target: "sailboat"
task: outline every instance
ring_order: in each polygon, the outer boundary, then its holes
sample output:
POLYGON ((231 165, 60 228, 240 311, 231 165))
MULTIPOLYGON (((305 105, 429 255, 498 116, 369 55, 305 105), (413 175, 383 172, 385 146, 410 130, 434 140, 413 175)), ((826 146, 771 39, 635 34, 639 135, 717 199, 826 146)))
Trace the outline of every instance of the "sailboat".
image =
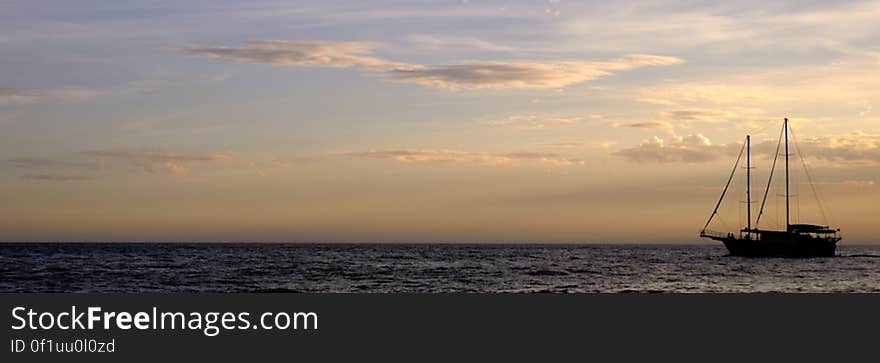
POLYGON ((745 142, 738 156, 732 172, 712 213, 700 233, 700 237, 722 242, 732 256, 761 257, 790 257, 794 258, 831 257, 835 255, 837 243, 842 239, 839 234, 840 230, 831 228, 827 225, 791 223, 790 213, 789 148, 789 120, 785 118, 769 178, 758 215, 754 225, 752 224, 751 191, 751 155, 750 135, 746 136, 745 142), (742 158, 744 152, 746 156, 746 181, 747 225, 736 234, 712 231, 707 229, 716 216, 742 158), (779 154, 779 144, 784 141, 785 152, 785 230, 761 229, 757 227, 763 214, 775 167, 779 154))

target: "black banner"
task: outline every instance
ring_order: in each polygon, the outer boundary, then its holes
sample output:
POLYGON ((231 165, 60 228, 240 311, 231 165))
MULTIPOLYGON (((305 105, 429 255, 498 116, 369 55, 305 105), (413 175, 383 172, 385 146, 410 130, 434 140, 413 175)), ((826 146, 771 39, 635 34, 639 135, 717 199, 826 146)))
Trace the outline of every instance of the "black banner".
POLYGON ((419 294, 2 294, 3 362, 50 361, 143 361, 197 359, 201 361, 239 361, 273 357, 286 360, 322 361, 361 360, 423 361, 525 360, 529 361, 671 359, 709 360, 724 356, 748 359, 776 356, 789 361, 798 357, 834 359, 873 353, 880 301, 880 295, 695 295, 419 294))

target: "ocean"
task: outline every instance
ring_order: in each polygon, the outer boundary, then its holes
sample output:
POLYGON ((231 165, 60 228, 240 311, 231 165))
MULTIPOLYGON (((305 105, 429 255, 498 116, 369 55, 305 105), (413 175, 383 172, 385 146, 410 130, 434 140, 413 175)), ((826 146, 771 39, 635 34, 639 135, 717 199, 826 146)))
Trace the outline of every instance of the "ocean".
POLYGON ((838 257, 803 259, 729 257, 721 245, 570 245, 540 244, 519 245, 441 244, 285 244, 153 243, 0 243, 0 292, 440 292, 549 292, 553 293, 610 292, 880 292, 880 246, 839 246, 838 257))

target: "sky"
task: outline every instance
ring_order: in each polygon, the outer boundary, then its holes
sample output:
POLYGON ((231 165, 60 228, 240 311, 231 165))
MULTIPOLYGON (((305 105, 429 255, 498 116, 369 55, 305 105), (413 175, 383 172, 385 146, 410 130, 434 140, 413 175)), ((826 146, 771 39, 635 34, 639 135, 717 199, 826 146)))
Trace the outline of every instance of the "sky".
MULTIPOLYGON (((880 109, 880 1, 636 1, 111 1, 27 1, 0 1, 0 241, 192 241, 704 243, 697 236, 717 200, 747 134, 752 135, 752 217, 758 213, 784 117, 792 121, 792 222, 828 224, 841 229, 845 243, 879 243, 880 109)), ((746 223, 745 169, 739 169, 711 229, 735 230, 746 223)), ((784 222, 781 178, 778 173, 767 194, 761 228, 777 228, 784 222)))

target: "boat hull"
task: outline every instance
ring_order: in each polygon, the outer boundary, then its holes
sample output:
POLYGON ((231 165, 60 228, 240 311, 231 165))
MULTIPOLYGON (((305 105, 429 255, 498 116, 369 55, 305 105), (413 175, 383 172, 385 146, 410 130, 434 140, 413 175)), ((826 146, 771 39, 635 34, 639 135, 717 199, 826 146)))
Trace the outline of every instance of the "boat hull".
POLYGON ((835 256, 838 239, 829 237, 829 238, 802 237, 804 238, 794 238, 762 240, 743 238, 725 238, 721 240, 732 256, 757 257, 781 257, 800 258, 823 257, 831 257, 835 256))

